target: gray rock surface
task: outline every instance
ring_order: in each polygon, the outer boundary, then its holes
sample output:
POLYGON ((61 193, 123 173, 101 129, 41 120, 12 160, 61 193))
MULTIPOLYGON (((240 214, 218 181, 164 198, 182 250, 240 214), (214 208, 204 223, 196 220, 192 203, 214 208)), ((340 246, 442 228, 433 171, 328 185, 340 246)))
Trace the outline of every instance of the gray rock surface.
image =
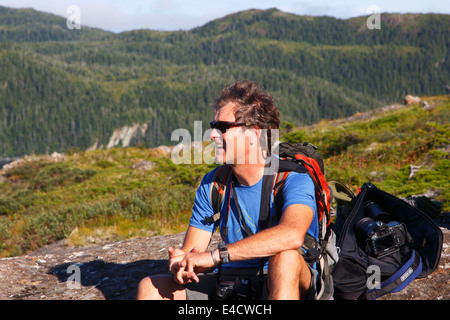
MULTIPOLYGON (((147 238, 138 238, 112 243, 106 243, 88 247, 77 248, 69 247, 62 241, 50 245, 24 256, 0 259, 0 299, 7 300, 120 300, 135 299, 138 285, 141 279, 148 275, 167 272, 168 262, 167 248, 171 246, 176 247, 180 246, 184 238, 184 233, 174 235, 158 236, 147 238)), ((401 292, 387 295, 381 298, 387 300, 405 299, 414 300, 450 300, 450 222, 448 214, 441 222, 444 238, 443 250, 439 266, 429 277, 416 280, 401 292)), ((217 235, 210 245, 215 245, 218 240, 217 235)))

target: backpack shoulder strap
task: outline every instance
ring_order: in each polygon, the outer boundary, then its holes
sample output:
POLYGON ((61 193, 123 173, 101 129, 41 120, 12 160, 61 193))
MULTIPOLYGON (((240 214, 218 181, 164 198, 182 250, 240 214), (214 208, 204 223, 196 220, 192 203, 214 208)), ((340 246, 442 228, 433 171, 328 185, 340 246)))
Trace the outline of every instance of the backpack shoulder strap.
MULTIPOLYGON (((205 218, 206 224, 215 223, 220 219, 222 206, 226 192, 227 186, 229 186, 233 175, 232 173, 231 166, 223 165, 217 169, 217 170, 210 188, 210 200, 214 213, 212 216, 205 218)), ((260 207, 259 226, 260 230, 267 228, 270 222, 270 205, 271 193, 273 189, 274 183, 272 174, 267 174, 263 176, 262 193, 260 207)))
MULTIPOLYGON (((279 160, 279 167, 274 179, 274 184, 273 188, 274 192, 273 194, 276 211, 276 216, 278 220, 281 218, 283 203, 283 194, 282 189, 283 191, 284 184, 290 172, 295 171, 293 172, 304 173, 309 174, 309 172, 306 168, 299 164, 293 161, 287 160, 279 160)), ((314 184, 314 179, 311 178, 314 184)))
POLYGON ((210 202, 214 212, 212 216, 205 218, 206 223, 210 224, 217 222, 220 218, 220 213, 222 206, 225 194, 226 194, 226 189, 229 184, 230 180, 232 176, 232 171, 230 166, 226 165, 222 165, 217 169, 214 177, 210 187, 210 202))
POLYGON ((274 185, 274 174, 265 174, 263 177, 263 182, 261 196, 260 209, 259 222, 258 220, 259 229, 262 230, 268 228, 270 223, 270 204, 272 192, 274 185))

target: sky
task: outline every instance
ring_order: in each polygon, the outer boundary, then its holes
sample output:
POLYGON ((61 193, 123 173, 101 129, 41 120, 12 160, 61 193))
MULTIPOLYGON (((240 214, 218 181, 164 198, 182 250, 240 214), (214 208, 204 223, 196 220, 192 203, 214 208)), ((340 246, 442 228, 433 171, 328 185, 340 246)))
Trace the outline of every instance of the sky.
POLYGON ((33 8, 40 11, 51 13, 68 18, 74 11, 68 9, 75 4, 79 10, 79 15, 81 26, 95 27, 114 32, 120 32, 138 29, 147 29, 164 31, 187 30, 203 25, 210 21, 235 12, 251 9, 261 9, 276 8, 283 11, 295 14, 316 16, 325 15, 343 19, 358 16, 372 14, 376 11, 394 13, 435 13, 450 14, 450 0, 410 0, 406 1, 390 0, 289 0, 162 0, 0 0, 0 6, 15 8, 33 8))

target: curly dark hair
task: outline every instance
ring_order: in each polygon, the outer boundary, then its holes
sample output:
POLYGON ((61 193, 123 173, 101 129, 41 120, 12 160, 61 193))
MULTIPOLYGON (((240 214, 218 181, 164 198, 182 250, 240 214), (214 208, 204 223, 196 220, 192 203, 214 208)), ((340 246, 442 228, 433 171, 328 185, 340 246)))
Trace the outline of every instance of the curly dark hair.
MULTIPOLYGON (((271 130, 272 129, 279 129, 280 119, 279 111, 275 105, 273 99, 260 85, 253 81, 246 80, 242 80, 226 86, 215 100, 214 105, 214 112, 216 112, 230 102, 235 104, 234 114, 237 122, 245 122, 247 128, 255 128, 271 130)), ((268 140, 269 152, 271 148, 270 134, 268 134, 268 140)))

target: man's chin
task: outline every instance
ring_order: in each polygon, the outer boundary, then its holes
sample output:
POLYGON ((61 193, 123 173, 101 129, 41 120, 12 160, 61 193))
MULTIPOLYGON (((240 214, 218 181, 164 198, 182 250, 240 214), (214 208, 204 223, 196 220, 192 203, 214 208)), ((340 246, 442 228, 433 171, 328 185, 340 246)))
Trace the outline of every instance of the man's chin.
POLYGON ((218 164, 225 164, 226 162, 225 155, 223 151, 223 149, 218 149, 216 150, 215 159, 215 163, 218 164))
POLYGON ((225 164, 225 160, 224 162, 223 159, 220 157, 215 157, 215 163, 218 164, 225 164))

